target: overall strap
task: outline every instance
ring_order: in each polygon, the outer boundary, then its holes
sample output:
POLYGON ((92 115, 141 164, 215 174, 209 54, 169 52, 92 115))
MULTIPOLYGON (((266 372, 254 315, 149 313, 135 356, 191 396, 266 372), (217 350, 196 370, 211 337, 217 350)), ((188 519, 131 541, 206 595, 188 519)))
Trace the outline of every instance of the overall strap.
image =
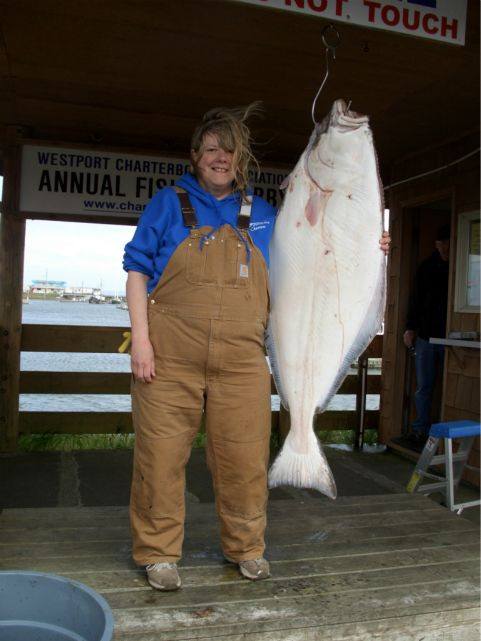
POLYGON ((181 207, 184 225, 187 227, 193 228, 198 226, 198 222, 194 207, 192 205, 188 194, 186 190, 177 186, 173 186, 174 189, 179 199, 181 207))
MULTIPOLYGON (((192 228, 198 226, 198 222, 194 207, 192 205, 187 191, 175 185, 174 189, 180 201, 184 225, 192 228)), ((243 202, 240 208, 237 219, 237 226, 239 229, 248 230, 250 222, 252 203, 252 197, 247 195, 247 202, 243 202)))
POLYGON ((247 202, 243 200, 237 219, 237 226, 239 229, 248 230, 249 228, 251 212, 252 204, 252 196, 246 196, 247 202))

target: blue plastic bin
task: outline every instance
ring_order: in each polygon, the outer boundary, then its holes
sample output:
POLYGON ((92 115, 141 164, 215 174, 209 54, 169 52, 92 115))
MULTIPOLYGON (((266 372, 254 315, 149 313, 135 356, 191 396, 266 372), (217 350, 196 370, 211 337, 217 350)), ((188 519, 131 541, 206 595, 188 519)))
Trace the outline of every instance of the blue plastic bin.
POLYGON ((0 641, 111 641, 114 625, 112 613, 106 601, 92 589, 82 583, 51 574, 25 571, 0 571, 0 641))

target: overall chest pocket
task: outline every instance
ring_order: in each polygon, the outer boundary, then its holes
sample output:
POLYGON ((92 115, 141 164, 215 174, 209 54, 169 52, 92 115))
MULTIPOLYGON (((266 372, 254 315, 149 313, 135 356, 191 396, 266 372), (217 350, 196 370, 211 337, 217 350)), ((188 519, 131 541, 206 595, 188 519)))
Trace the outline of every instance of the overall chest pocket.
POLYGON ((200 285, 218 285, 218 275, 216 271, 216 264, 218 264, 218 249, 216 243, 218 243, 218 239, 215 233, 208 237, 200 232, 192 231, 185 247, 185 272, 186 280, 190 283, 200 285))
POLYGON ((186 280, 192 284, 231 287, 236 288, 247 287, 249 280, 249 268, 245 244, 236 236, 235 232, 229 233, 220 230, 207 237, 202 238, 203 234, 196 231, 192 231, 185 248, 186 255, 185 270, 186 280))

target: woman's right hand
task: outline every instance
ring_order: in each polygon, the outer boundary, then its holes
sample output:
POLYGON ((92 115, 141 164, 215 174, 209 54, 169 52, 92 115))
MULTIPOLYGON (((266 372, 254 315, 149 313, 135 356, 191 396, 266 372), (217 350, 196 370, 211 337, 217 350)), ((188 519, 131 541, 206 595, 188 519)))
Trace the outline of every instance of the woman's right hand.
POLYGON ((135 380, 140 382, 151 383, 155 375, 155 368, 154 351, 149 336, 148 318, 147 309, 147 284, 149 277, 142 273, 129 270, 126 287, 127 300, 132 329, 131 362, 131 369, 135 380))
POLYGON ((155 376, 155 366, 154 351, 151 343, 149 339, 144 339, 138 340, 132 339, 131 356, 131 367, 133 376, 136 381, 150 384, 155 376))

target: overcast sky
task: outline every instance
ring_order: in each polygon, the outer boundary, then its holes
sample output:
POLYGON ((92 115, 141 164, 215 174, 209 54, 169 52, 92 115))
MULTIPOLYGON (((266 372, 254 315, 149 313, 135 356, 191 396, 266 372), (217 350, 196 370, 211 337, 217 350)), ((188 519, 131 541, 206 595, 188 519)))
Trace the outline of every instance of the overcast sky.
MULTIPOLYGON (((132 238, 134 226, 92 224, 31 220, 27 220, 24 271, 24 288, 29 286, 32 280, 44 279, 66 281, 69 286, 83 285, 87 287, 98 287, 101 282, 104 293, 117 293, 122 296, 125 292, 126 275, 121 266, 124 245, 132 238)), ((4 179, 0 175, 0 194, 4 179)))
POLYGON ((134 227, 124 226, 28 220, 26 229, 24 286, 28 286, 33 279, 63 280, 70 286, 101 287, 104 293, 117 293, 124 296, 126 275, 121 266, 124 246, 132 238, 134 227))

